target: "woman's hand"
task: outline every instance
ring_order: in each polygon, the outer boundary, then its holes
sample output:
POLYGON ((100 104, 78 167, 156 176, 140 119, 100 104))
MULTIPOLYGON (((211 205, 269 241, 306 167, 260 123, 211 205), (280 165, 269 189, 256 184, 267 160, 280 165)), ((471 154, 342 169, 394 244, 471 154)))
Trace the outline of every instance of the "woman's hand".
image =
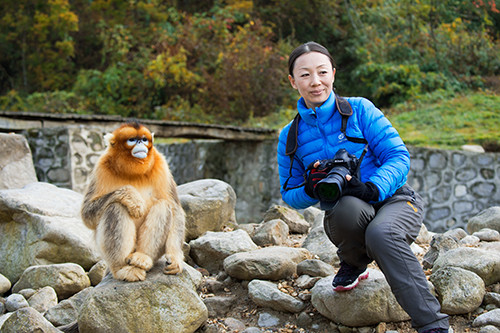
POLYGON ((371 182, 362 183, 357 177, 354 177, 348 174, 346 176, 347 184, 345 189, 342 194, 344 196, 348 195, 356 197, 366 202, 373 202, 378 201, 379 193, 378 188, 371 182))

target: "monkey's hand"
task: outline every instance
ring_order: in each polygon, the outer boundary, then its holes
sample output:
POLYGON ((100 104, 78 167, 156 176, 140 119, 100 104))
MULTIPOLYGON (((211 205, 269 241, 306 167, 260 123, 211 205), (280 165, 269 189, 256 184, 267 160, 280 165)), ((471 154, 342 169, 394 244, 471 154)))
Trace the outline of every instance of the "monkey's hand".
POLYGON ((143 216, 146 212, 146 204, 144 200, 138 191, 134 187, 130 185, 126 185, 117 190, 116 193, 118 201, 127 208, 129 215, 134 218, 139 218, 143 216))
POLYGON ((182 258, 180 261, 179 259, 174 257, 175 256, 166 255, 166 264, 164 268, 164 273, 167 274, 172 275, 177 274, 182 272, 182 258))

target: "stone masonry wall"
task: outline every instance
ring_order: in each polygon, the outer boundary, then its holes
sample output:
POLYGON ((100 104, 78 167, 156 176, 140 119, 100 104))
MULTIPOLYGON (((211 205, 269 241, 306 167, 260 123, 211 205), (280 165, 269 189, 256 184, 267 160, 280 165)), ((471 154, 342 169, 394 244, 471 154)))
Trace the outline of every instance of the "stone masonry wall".
MULTIPOLYGON (((185 143, 157 144, 157 149, 165 155, 177 183, 181 184, 199 179, 210 178, 220 179, 230 184, 237 194, 236 214, 238 223, 260 223, 264 213, 272 204, 283 204, 279 191, 278 170, 276 160, 276 149, 277 139, 260 142, 233 142, 213 140, 197 140, 185 143)), ((442 232, 453 227, 465 227, 468 219, 488 207, 500 205, 500 153, 477 153, 409 147, 412 159, 408 181, 424 198, 426 205, 426 213, 424 222, 431 231, 442 232)), ((80 127, 65 127, 31 130, 22 133, 27 137, 32 152, 38 180, 51 183, 80 192, 84 192, 88 176, 104 148, 103 131, 99 129, 80 127)))

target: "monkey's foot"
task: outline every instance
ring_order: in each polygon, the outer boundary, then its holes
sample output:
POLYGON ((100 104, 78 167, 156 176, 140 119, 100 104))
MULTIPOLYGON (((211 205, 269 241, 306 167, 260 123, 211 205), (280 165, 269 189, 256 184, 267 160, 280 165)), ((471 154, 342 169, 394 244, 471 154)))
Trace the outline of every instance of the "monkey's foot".
POLYGON ((143 253, 139 252, 135 252, 131 254, 126 258, 126 263, 132 266, 148 271, 153 267, 153 261, 151 257, 143 253))
POLYGON ((180 261, 173 259, 167 256, 166 260, 167 258, 166 264, 164 268, 164 274, 174 275, 182 272, 182 266, 180 261))
POLYGON ((140 268, 133 266, 124 266, 113 275, 117 279, 132 282, 145 280, 146 276, 146 271, 140 268))

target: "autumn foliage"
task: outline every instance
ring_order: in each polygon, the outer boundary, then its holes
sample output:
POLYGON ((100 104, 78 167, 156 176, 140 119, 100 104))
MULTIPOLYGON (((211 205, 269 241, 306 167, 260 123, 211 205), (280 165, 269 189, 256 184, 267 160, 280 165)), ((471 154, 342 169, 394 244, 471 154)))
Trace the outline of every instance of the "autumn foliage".
POLYGON ((0 4, 0 108, 6 110, 108 114, 158 119, 241 124, 251 118, 265 116, 294 105, 297 97, 287 81, 287 56, 293 48, 303 42, 314 40, 326 45, 332 53, 338 65, 336 83, 337 89, 341 94, 367 96, 380 105, 390 105, 437 89, 454 90, 484 87, 490 77, 500 75, 500 17, 498 1, 489 0, 396 0, 392 1, 264 0, 191 1, 157 0, 2 0, 0 4))

